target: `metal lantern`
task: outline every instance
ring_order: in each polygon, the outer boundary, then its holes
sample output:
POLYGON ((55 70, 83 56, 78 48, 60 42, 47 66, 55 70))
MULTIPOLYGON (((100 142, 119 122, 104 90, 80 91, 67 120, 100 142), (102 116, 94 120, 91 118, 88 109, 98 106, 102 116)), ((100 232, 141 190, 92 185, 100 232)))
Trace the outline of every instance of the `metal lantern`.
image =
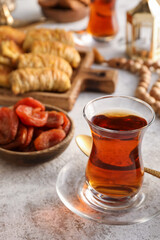
POLYGON ((127 11, 127 19, 126 40, 126 50, 128 55, 133 58, 137 58, 150 59, 154 61, 160 59, 160 0, 142 0, 134 9, 127 11))

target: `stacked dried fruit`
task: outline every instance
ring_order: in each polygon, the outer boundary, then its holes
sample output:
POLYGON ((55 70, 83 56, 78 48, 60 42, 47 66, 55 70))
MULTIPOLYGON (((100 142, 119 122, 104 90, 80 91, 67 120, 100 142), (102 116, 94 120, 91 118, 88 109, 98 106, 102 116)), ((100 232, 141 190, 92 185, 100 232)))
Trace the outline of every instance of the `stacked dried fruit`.
POLYGON ((55 145, 61 142, 67 135, 70 129, 71 124, 69 119, 63 112, 53 111, 49 111, 45 110, 45 106, 40 102, 30 97, 21 100, 16 103, 12 108, 4 107, 0 108, 0 147, 10 150, 23 151, 21 152, 32 151, 37 151, 46 149, 55 145))

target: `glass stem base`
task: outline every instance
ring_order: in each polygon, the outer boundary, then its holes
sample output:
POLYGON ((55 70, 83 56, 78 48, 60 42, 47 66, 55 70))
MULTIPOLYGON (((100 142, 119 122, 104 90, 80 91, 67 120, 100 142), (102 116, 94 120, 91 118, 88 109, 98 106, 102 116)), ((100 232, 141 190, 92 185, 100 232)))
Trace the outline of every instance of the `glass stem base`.
POLYGON ((83 186, 81 186, 81 190, 79 192, 80 197, 84 202, 92 207, 92 208, 97 209, 103 211, 110 209, 113 210, 113 209, 117 211, 118 210, 122 210, 127 208, 131 208, 138 205, 142 204, 145 198, 146 197, 142 194, 137 193, 135 196, 131 197, 127 197, 119 199, 115 199, 97 192, 91 186, 86 183, 85 182, 83 186))
POLYGON ((159 215, 160 213, 160 197, 159 178, 154 177, 146 173, 142 187, 138 194, 133 198, 118 205, 114 200, 113 202, 100 199, 103 201, 99 201, 99 195, 98 199, 89 188, 85 181, 85 172, 87 160, 87 157, 80 154, 77 162, 77 157, 73 156, 72 160, 64 166, 58 175, 56 184, 56 188, 58 195, 67 208, 76 214, 87 219, 93 220, 103 224, 112 225, 129 225, 137 223, 143 223, 159 215))
POLYGON ((104 37, 100 36, 96 36, 92 35, 93 39, 98 42, 109 42, 115 38, 115 34, 114 36, 102 36, 104 37))

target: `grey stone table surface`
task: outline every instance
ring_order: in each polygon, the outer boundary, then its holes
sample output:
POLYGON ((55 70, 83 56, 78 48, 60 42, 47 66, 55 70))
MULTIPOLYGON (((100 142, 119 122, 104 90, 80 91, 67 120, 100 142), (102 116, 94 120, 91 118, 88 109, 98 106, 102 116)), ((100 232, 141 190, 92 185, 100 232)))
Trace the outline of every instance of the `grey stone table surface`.
MULTIPOLYGON (((79 134, 90 134, 89 128, 82 115, 83 106, 91 99, 104 95, 103 93, 89 92, 82 92, 79 96, 72 110, 68 114, 73 118, 75 125, 75 134, 71 143, 62 155, 52 161, 42 164, 28 167, 20 165, 19 166, 6 162, 0 158, 0 240, 78 240, 76 239, 86 240, 90 239, 95 240, 125 240, 160 240, 160 215, 145 223, 127 226, 109 226, 104 224, 100 224, 80 217, 73 213, 64 206, 57 195, 55 186, 57 177, 59 172, 64 165, 71 160, 80 161, 82 155, 76 145, 75 140, 75 136, 79 134)), ((114 56, 125 56, 125 15, 126 11, 136 5, 138 1, 117 0, 117 11, 119 22, 119 33, 113 41, 107 44, 98 45, 99 51, 103 54, 105 58, 110 58, 114 56)), ((146 133, 142 145, 143 159, 146 166, 160 170, 160 150, 159 145, 160 125, 160 121, 157 117, 155 121, 146 133)), ((26 19, 37 18, 42 15, 36 0, 17 0, 16 5, 16 10, 12 13, 16 18, 26 19)), ((114 95, 127 95, 134 96, 134 92, 138 81, 136 76, 123 71, 119 71, 119 78, 117 87, 114 95)), ((85 27, 88 19, 86 18, 78 22, 62 24, 54 23, 45 26, 53 28, 60 27, 67 29, 81 29, 85 27)))

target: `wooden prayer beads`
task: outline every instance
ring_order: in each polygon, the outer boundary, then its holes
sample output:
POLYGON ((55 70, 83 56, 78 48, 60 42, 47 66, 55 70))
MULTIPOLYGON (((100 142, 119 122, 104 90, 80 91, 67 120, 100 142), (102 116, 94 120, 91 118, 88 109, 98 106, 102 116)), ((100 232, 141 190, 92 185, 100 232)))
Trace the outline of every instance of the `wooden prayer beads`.
POLYGON ((135 73, 139 75, 139 82, 135 92, 135 96, 145 101, 152 106, 156 113, 160 116, 160 78, 156 81, 152 87, 150 92, 148 92, 148 89, 151 81, 151 77, 152 71, 160 72, 160 62, 155 63, 150 61, 145 61, 145 63, 142 59, 136 60, 124 58, 113 58, 115 59, 105 60, 109 67, 112 67, 127 70, 133 73, 135 73))

